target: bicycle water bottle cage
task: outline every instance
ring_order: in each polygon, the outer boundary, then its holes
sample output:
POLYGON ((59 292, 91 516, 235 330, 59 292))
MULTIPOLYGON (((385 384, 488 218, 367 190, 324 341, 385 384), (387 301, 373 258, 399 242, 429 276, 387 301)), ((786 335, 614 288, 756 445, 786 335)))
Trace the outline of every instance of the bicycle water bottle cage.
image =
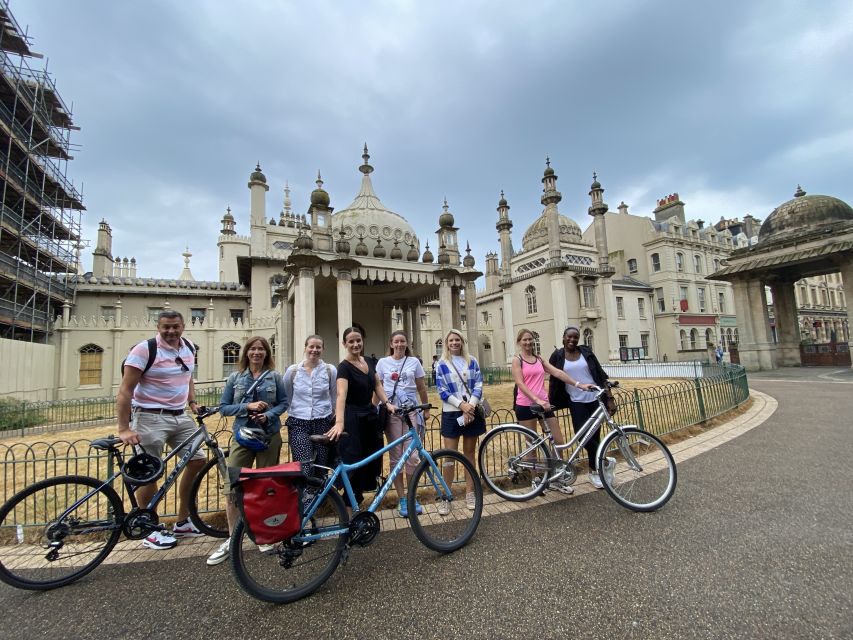
POLYGON ((162 476, 164 471, 163 461, 159 458, 145 452, 141 445, 134 448, 137 453, 125 462, 122 466, 121 472, 124 478, 129 482, 136 485, 142 485, 154 482, 162 476))

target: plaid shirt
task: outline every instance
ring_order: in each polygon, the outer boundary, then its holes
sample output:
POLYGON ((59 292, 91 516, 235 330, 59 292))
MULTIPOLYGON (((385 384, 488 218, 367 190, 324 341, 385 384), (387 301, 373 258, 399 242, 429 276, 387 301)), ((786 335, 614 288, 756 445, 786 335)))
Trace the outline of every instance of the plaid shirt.
MULTIPOLYGON (((449 361, 441 359, 436 366, 436 385, 443 403, 442 411, 457 411, 460 404, 465 401, 464 397, 469 395, 465 385, 449 361)), ((482 398, 483 377, 476 359, 472 357, 467 368, 467 386, 471 391, 471 397, 466 401, 476 406, 482 398)))

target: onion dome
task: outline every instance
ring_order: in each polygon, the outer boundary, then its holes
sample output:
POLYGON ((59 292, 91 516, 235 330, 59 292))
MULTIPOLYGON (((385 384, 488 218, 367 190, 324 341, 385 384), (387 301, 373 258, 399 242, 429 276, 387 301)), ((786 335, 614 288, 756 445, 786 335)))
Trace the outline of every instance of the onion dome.
POLYGON ((418 259, 418 252, 414 245, 414 243, 410 243, 409 246, 410 247, 407 253, 406 258, 407 261, 416 262, 418 259))
POLYGON ((835 197, 822 195, 809 195, 798 185, 794 198, 776 207, 762 224, 759 233, 759 242, 783 240, 830 226, 853 224, 853 208, 845 202, 835 197))
MULTIPOLYGON (((525 232, 522 239, 522 246, 523 250, 528 251, 548 244, 548 224, 544 212, 531 225, 525 232)), ((580 228, 577 223, 561 214, 558 214, 559 234, 560 242, 575 243, 582 243, 582 236, 580 228)))
POLYGON ((597 179, 597 175, 594 171, 593 176, 593 181, 591 185, 591 190, 594 190, 601 189, 601 185, 599 181, 597 179))
POLYGON ((250 182, 258 182, 266 184, 266 177, 262 172, 259 163, 257 163, 255 171, 250 174, 250 182))
POLYGON ((394 246, 390 252, 390 258, 396 260, 402 260, 403 257, 401 249, 399 247, 399 241, 395 239, 394 246))
POLYGON ((272 226, 276 226, 277 224, 276 220, 273 218, 271 218, 269 222, 270 225, 272 226))
POLYGON ((324 184, 319 169, 318 171, 318 177, 316 181, 317 188, 312 191, 310 198, 311 205, 315 206, 326 207, 330 204, 329 194, 322 188, 324 184))
POLYGON ((373 256, 379 258, 386 258, 386 249, 382 246, 381 239, 378 239, 376 244, 373 250, 373 256))
POLYGON ((475 264, 475 259, 471 254, 470 243, 466 243, 466 255, 463 261, 463 266, 467 268, 473 268, 475 264))
POLYGON ((350 244, 343 230, 339 230, 339 239, 335 244, 336 252, 340 255, 348 255, 350 251, 350 244))
POLYGON ((296 249, 305 250, 309 250, 309 251, 313 249, 313 241, 309 235, 302 233, 296 239, 294 244, 295 244, 296 249))
POLYGON ((499 206, 503 207, 508 205, 508 203, 504 195, 504 193, 502 189, 501 191, 501 196, 499 202, 499 206))
POLYGON ((446 251, 446 247, 443 243, 439 248, 438 259, 438 264, 443 265, 450 265, 450 254, 446 251))
POLYGON ((440 227, 444 228, 449 227, 453 227, 455 222, 453 214, 449 212, 449 207, 445 196, 443 207, 442 206, 443 212, 439 217, 439 223, 440 227))
POLYGON ((554 170, 550 165, 550 158, 546 156, 546 168, 544 171, 544 177, 548 177, 556 175, 554 170))
POLYGON ((368 256, 368 246, 364 243, 364 239, 363 235, 359 237, 359 241, 356 245, 355 250, 355 254, 358 256, 368 256))
POLYGON ((434 254, 430 251, 428 241, 425 246, 425 250, 421 260, 425 263, 434 263, 434 254))
POLYGON ((228 206, 226 212, 223 217, 223 221, 227 220, 230 221, 234 221, 234 218, 231 212, 230 206, 228 206))

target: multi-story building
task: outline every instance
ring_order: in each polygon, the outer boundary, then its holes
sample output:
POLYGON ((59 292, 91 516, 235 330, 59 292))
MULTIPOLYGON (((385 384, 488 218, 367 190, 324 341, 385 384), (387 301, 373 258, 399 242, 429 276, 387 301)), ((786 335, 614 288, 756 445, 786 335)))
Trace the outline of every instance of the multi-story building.
POLYGON ((72 150, 70 135, 75 128, 70 110, 60 95, 51 76, 34 62, 42 56, 31 51, 29 40, 12 15, 6 0, 0 0, 0 150, 0 304, 0 337, 37 342, 47 342, 51 322, 64 302, 73 299, 73 288, 55 275, 76 272, 80 238, 82 196, 65 174, 72 150))

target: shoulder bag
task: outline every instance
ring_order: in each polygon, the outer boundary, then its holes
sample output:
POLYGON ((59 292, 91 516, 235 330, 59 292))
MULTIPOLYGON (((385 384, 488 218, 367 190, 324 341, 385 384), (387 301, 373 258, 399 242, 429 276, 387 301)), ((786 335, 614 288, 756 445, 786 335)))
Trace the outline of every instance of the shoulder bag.
MULTIPOLYGON (((481 411, 483 418, 487 418, 492 414, 492 410, 488 401, 483 394, 476 408, 481 411)), ((458 377, 465 387, 469 397, 473 399, 473 395, 465 380, 461 375, 458 369, 457 369, 451 359, 449 362, 456 372, 458 377)))

